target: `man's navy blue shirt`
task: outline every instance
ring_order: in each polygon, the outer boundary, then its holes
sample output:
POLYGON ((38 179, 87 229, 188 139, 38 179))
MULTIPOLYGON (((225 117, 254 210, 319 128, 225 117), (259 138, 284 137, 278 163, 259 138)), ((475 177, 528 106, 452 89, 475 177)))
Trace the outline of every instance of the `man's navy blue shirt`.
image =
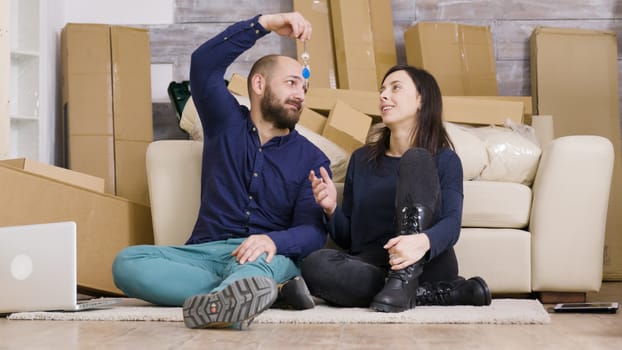
POLYGON ((258 133, 247 108, 240 105, 227 89, 223 77, 228 66, 240 55, 255 44, 258 39, 269 33, 257 22, 258 16, 253 19, 236 23, 202 45, 192 54, 190 74, 191 93, 203 126, 204 136, 202 175, 201 202, 198 218, 188 244, 193 244, 248 236, 254 234, 266 234, 275 242, 278 254, 298 259, 323 246, 327 237, 321 208, 315 202, 308 177, 311 168, 318 174, 321 165, 329 170, 329 160, 322 152, 294 129, 287 136, 275 137, 261 146, 258 133))

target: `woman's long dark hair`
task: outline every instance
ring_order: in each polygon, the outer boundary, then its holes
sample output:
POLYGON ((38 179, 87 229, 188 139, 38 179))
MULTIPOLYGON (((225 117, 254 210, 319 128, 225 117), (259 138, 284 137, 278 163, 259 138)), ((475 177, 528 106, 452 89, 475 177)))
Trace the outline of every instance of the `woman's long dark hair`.
MULTIPOLYGON (((411 134, 411 147, 417 147, 427 149, 431 154, 435 155, 443 148, 447 147, 455 149, 444 127, 442 117, 442 98, 440 89, 434 77, 426 71, 409 65, 396 65, 389 69, 383 78, 383 84, 389 74, 398 71, 403 70, 411 77, 421 98, 421 106, 416 116, 417 120, 416 125, 411 134)), ((373 127, 368 138, 367 143, 369 146, 369 156, 371 161, 378 162, 381 156, 386 152, 389 147, 390 137, 391 133, 388 127, 381 124, 379 126, 373 127)))

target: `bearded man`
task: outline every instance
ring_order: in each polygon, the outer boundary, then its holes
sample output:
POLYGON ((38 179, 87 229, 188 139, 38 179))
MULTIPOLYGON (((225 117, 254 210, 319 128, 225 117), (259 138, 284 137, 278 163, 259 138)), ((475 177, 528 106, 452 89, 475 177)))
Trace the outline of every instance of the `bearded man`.
POLYGON ((201 199, 199 214, 191 236, 184 246, 159 246, 147 245, 128 247, 118 254, 113 265, 114 284, 128 296, 138 298, 160 305, 183 306, 185 325, 191 328, 208 328, 228 326, 246 328, 255 316, 271 306, 280 295, 280 303, 296 309, 312 308, 314 304, 300 275, 299 265, 303 257, 325 245, 326 235, 322 210, 315 202, 308 176, 311 171, 318 173, 321 166, 329 170, 329 160, 322 152, 294 129, 303 108, 306 90, 301 64, 290 57, 275 55, 262 56, 253 66, 247 79, 251 110, 240 105, 227 89, 224 78, 227 67, 238 57, 271 31, 283 36, 303 41, 311 38, 311 24, 297 12, 259 16, 232 25, 200 46, 192 55, 190 73, 191 94, 201 120, 205 137, 203 149, 201 199))

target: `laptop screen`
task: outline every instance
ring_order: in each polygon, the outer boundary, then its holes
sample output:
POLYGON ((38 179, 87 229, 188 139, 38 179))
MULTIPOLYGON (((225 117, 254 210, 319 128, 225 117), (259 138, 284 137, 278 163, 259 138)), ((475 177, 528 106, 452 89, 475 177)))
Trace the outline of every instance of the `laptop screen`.
POLYGON ((76 286, 76 222, 59 222, 42 224, 5 227, 0 227, 0 287, 0 313, 27 311, 57 310, 71 308, 75 305, 77 297, 76 286))

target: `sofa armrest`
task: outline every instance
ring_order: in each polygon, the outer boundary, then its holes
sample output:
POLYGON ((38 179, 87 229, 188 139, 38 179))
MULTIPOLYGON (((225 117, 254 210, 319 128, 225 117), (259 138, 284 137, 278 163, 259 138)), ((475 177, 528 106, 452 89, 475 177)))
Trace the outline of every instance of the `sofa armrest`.
POLYGON ((543 152, 533 186, 533 201, 529 228, 532 235, 532 290, 537 291, 550 291, 583 292, 599 290, 601 285, 606 220, 614 157, 613 147, 610 141, 603 136, 562 136, 549 143, 543 152))
POLYGON ((200 203, 202 152, 203 143, 199 141, 175 140, 163 140, 152 142, 148 147, 146 157, 147 175, 153 224, 154 242, 158 245, 179 245, 184 244, 191 234, 197 219, 200 203))

